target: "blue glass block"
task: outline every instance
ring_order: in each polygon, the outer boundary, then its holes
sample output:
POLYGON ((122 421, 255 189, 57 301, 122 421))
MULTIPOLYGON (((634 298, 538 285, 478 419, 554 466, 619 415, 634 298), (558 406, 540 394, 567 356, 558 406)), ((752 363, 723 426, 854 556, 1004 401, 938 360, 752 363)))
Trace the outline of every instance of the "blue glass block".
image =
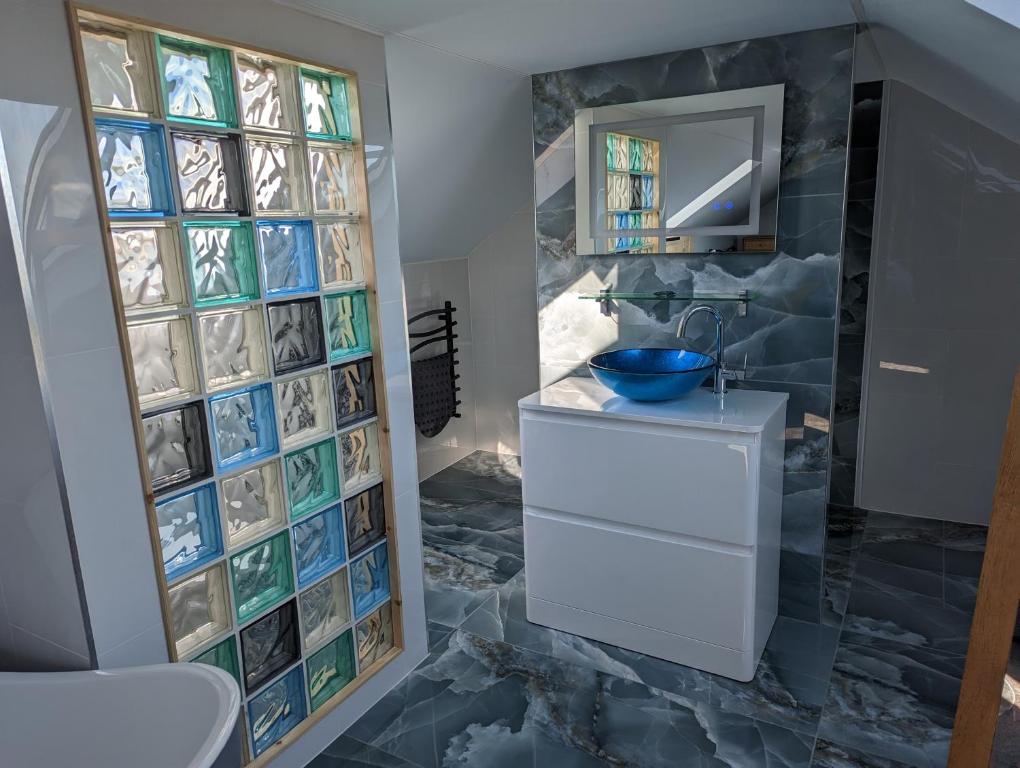
POLYGON ((646 175, 642 177, 642 186, 643 188, 642 197, 643 209, 650 210, 655 207, 653 203, 654 191, 654 176, 650 175, 646 175))
POLYGON ((259 221, 257 225, 258 241, 266 284, 267 296, 312 292, 318 290, 318 282, 312 225, 311 221, 259 221))
POLYGON ((210 484, 161 501, 155 507, 166 577, 169 582, 197 569, 223 553, 221 530, 215 486, 210 484))
POLYGON ((293 529, 295 556, 299 588, 303 588, 341 565, 345 562, 343 525, 341 521, 340 506, 335 506, 296 525, 293 529))
POLYGON ((253 698, 248 705, 248 713, 252 739, 253 752, 256 757, 279 740, 306 717, 306 708, 302 670, 300 664, 253 698))
POLYGON ((356 618, 360 619, 390 597, 390 580, 389 576, 387 542, 383 542, 353 562, 351 567, 352 591, 356 618))
POLYGON ((95 119, 95 128, 99 159, 108 214, 111 218, 142 216, 171 216, 175 213, 166 148, 162 126, 139 121, 108 119, 95 119))
POLYGON ((210 398, 213 430, 213 440, 217 466, 220 471, 231 469, 278 452, 278 441, 271 385, 261 384, 210 398))

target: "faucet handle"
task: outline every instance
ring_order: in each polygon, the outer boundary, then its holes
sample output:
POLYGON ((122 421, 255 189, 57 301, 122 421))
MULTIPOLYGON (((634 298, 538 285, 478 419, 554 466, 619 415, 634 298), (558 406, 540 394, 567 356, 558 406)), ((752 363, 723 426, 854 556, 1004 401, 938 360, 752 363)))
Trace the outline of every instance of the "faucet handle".
POLYGON ((719 364, 719 376, 722 393, 726 393, 726 381, 742 381, 746 379, 747 365, 746 353, 743 364, 740 368, 731 367, 724 363, 719 364))

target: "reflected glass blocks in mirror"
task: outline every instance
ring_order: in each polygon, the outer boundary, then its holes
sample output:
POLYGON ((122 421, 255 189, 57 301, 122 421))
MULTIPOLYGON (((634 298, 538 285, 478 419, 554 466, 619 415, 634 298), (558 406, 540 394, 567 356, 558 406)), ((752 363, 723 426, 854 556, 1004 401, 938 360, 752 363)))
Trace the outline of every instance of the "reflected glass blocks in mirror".
POLYGON ((243 125, 249 128, 288 131, 297 129, 293 111, 295 102, 294 85, 295 73, 293 67, 273 60, 249 54, 235 53, 237 78, 239 86, 243 125))
POLYGON ((364 359, 333 367, 332 371, 337 428, 342 429, 358 422, 376 416, 376 406, 372 363, 370 359, 364 359))
POLYGON ((347 631, 307 658, 307 669, 309 696, 313 712, 336 694, 353 680, 356 674, 354 644, 351 629, 347 631))
POLYGON ((287 454, 284 460, 288 499, 290 510, 290 520, 296 520, 328 504, 339 501, 340 493, 335 441, 331 438, 315 444, 287 454))
POLYGON ((249 694, 282 670, 301 657, 301 647, 298 635, 298 620, 296 602, 292 600, 241 630, 240 635, 244 673, 245 690, 249 694))
POLYGON ((172 136, 181 204, 184 213, 210 213, 247 215, 249 210, 243 174, 240 144, 237 135, 194 132, 174 132, 172 136))
POLYGON ((196 307, 203 307, 257 300, 260 293, 251 223, 231 221, 227 222, 185 222, 184 229, 187 244, 189 268, 196 307))
POLYGON ((259 221, 256 226, 267 296, 274 297, 288 294, 312 292, 318 290, 318 278, 316 269, 311 221, 303 220, 291 221, 259 221))
POLYGON ((192 659, 192 663, 200 663, 220 668, 232 676, 240 686, 241 680, 235 638, 232 636, 192 659))
POLYGON ((299 598, 303 637, 306 649, 314 647, 336 632, 351 620, 351 614, 347 569, 341 569, 304 591, 299 598))
POLYGON ((371 351, 371 343, 366 293, 361 291, 351 293, 335 294, 324 297, 324 302, 326 317, 326 332, 331 362, 336 362, 365 354, 371 351))
POLYGON ((280 375, 293 372, 325 362, 325 354, 321 313, 318 299, 311 298, 271 304, 267 305, 275 374, 280 375))
POLYGON ((140 405, 143 410, 177 399, 191 396, 199 390, 190 322, 185 316, 173 316, 167 318, 129 323, 127 328, 136 388, 140 405))
POLYGON ((161 494, 210 477, 212 473, 203 402, 199 401, 142 416, 142 426, 148 465, 153 493, 161 494))
POLYGON ((302 589, 344 563, 345 559, 343 525, 339 506, 334 506, 295 525, 293 529, 293 536, 298 586, 302 589))
POLYGON ((228 471, 239 466, 276 453, 279 447, 276 429, 276 422, 271 385, 267 383, 209 398, 213 433, 213 441, 217 466, 220 471, 228 471))
POLYGON ((360 557, 353 559, 350 566, 354 607, 356 617, 360 619, 370 612, 390 597, 390 582, 387 543, 384 541, 360 557))
POLYGON ((172 216, 175 210, 170 185, 169 164, 161 126, 138 121, 95 119, 95 126, 98 154, 108 215, 112 218, 139 216, 172 216))
POLYGON ((90 101, 94 109, 139 114, 153 114, 155 106, 146 37, 143 32, 97 20, 81 19, 80 26, 82 49, 89 89, 90 101))
POLYGON ((307 441, 326 436, 333 430, 329 404, 329 385, 328 374, 324 371, 276 382, 277 400, 284 448, 289 448, 307 441))
POLYGON ((351 127, 346 82, 345 78, 328 73, 302 69, 300 74, 303 114, 306 133, 309 137, 326 139, 351 140, 351 127))
POLYGON ((316 226, 316 236, 323 287, 334 288, 364 285, 365 278, 361 247, 360 229, 358 223, 339 221, 327 223, 319 221, 316 226))
POLYGON ((181 250, 176 228, 162 224, 146 224, 142 225, 114 225, 110 229, 120 288, 121 297, 125 312, 130 316, 149 311, 158 311, 181 308, 187 305, 183 279, 181 250))
POLYGON ((352 558, 381 539, 385 534, 386 530, 383 485, 379 484, 360 493, 356 496, 345 501, 343 506, 346 524, 348 547, 352 558))
POLYGON ((170 610, 173 622, 173 636, 178 658, 186 658, 203 644, 231 628, 226 584, 223 565, 221 563, 194 575, 170 588, 168 592, 170 610))
POLYGON ((229 549, 235 549, 259 538, 284 524, 285 520, 285 511, 281 473, 279 461, 275 459, 223 479, 221 485, 223 516, 225 520, 229 549))
POLYGON ((307 715, 302 667, 299 665, 251 699, 248 705, 248 721, 251 732, 253 753, 256 757, 277 742, 303 720, 307 715))
POLYGON ((316 214, 356 214, 358 206, 354 181, 354 159, 352 150, 344 147, 324 145, 309 145, 309 159, 313 193, 313 209, 316 214))
POLYGON ((363 671, 394 647, 394 637, 391 604, 387 603, 358 623, 356 629, 359 669, 363 671))
POLYGON ((345 493, 382 477, 382 459, 379 451, 378 424, 372 423, 367 425, 355 427, 339 435, 338 440, 340 449, 342 480, 345 493))
POLYGON ((253 199, 257 213, 283 213, 300 214, 307 210, 307 178, 300 145, 288 140, 260 137, 247 140, 253 199))
POLYGON ((253 546, 230 558, 230 567, 238 622, 243 623, 280 602, 293 592, 293 578, 288 531, 284 531, 253 546))
POLYGON ((235 127, 236 120, 230 53, 220 48, 157 34, 156 43, 159 78, 163 94, 164 109, 168 119, 196 123, 203 123, 220 127, 235 127))
POLYGON ((196 569, 220 556, 223 552, 221 529, 215 485, 209 484, 160 501, 155 508, 165 573, 168 581, 172 581, 196 569))
POLYGON ((262 313, 257 307, 204 313, 198 316, 200 348, 207 390, 213 392, 241 385, 266 376, 268 372, 267 367, 262 313))

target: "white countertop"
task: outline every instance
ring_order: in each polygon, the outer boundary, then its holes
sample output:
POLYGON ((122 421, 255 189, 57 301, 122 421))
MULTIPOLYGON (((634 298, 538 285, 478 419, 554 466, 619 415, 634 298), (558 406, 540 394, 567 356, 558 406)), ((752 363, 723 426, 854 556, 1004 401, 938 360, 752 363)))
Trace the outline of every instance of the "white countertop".
POLYGON ((520 400, 518 405, 522 411, 566 412, 607 418, 754 433, 762 431, 767 421, 789 398, 785 393, 741 389, 730 391, 721 399, 706 388, 701 388, 677 400, 658 402, 636 402, 617 395, 593 379, 585 377, 568 377, 520 400))

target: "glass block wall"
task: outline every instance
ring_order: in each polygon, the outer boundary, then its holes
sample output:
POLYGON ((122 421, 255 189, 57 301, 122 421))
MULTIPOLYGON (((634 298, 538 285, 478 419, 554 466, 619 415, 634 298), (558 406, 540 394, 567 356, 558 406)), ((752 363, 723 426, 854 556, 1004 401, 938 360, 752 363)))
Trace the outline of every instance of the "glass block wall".
MULTIPOLYGON (((605 135, 606 147, 606 214, 607 228, 613 230, 631 230, 659 228, 659 163, 660 141, 610 132, 605 135)), ((654 237, 638 237, 622 233, 608 241, 612 252, 653 253, 658 252, 658 239, 654 237)))
POLYGON ((216 665, 234 676, 243 691, 249 756, 257 759, 321 708, 333 706, 399 651, 400 624, 394 563, 384 389, 381 385, 363 151, 358 134, 356 79, 346 73, 78 10, 76 29, 81 81, 92 125, 97 188, 101 193, 115 303, 122 317, 125 360, 133 375, 140 454, 150 492, 150 515, 171 659, 216 665))

